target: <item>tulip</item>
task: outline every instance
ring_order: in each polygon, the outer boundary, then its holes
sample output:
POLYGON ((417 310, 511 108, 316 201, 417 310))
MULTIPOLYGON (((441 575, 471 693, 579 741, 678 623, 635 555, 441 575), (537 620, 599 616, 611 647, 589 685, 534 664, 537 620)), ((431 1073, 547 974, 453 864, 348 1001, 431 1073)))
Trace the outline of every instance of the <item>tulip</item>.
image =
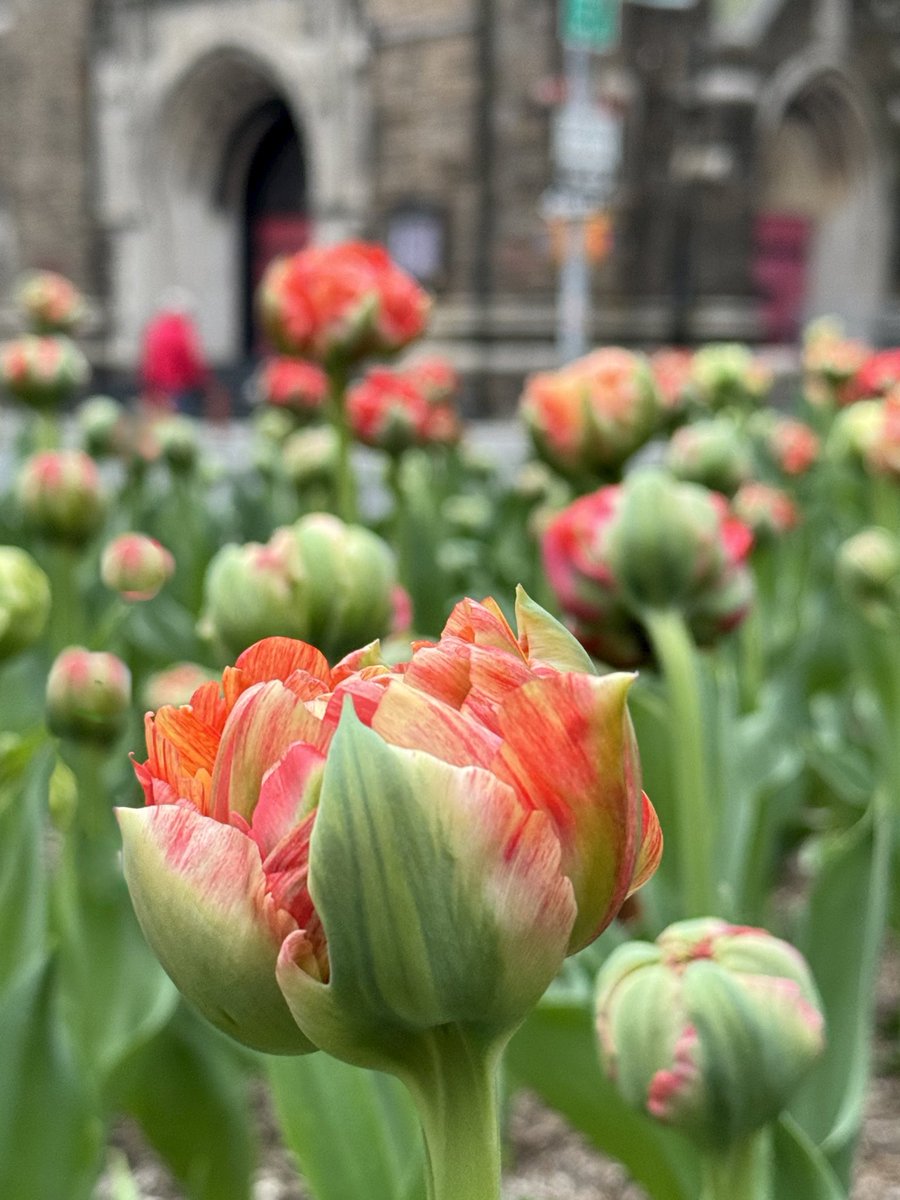
POLYGON ((822 446, 818 436, 805 422, 782 416, 776 416, 771 420, 767 433, 767 449, 778 468, 786 475, 796 477, 807 473, 818 460, 822 446))
POLYGON ((58 655, 51 668, 46 687, 46 710, 48 728, 58 736, 74 740, 102 744, 113 740, 121 731, 127 718, 131 701, 131 675, 125 664, 113 654, 102 652, 91 652, 81 647, 69 647, 58 655))
POLYGON ((403 372, 423 394, 430 405, 444 405, 453 403, 460 387, 460 378, 454 367, 447 359, 437 356, 416 359, 413 363, 404 363, 403 372))
POLYGON ((11 395, 21 402, 35 409, 55 409, 88 381, 90 372, 87 360, 78 347, 68 338, 60 336, 26 336, 0 346, 0 381, 11 395))
POLYGON ((868 623, 882 629, 898 628, 900 624, 900 542, 896 533, 876 526, 859 532, 840 546, 837 562, 837 579, 839 587, 847 602, 857 609, 868 623))
POLYGON ((693 379, 693 355, 691 351, 673 348, 656 350, 649 359, 655 383, 664 411, 671 416, 676 416, 685 410, 694 398, 693 379))
POLYGON ((883 403, 878 400, 861 400, 841 410, 835 419, 829 433, 826 449, 831 461, 856 467, 864 466, 869 460, 870 454, 876 445, 882 428, 883 418, 883 403))
POLYGON ((626 460, 649 439, 656 427, 661 405, 648 363, 642 356, 612 346, 596 351, 556 372, 536 375, 528 381, 520 403, 520 409, 538 453, 563 474, 616 474, 626 460))
POLYGON ((288 357, 275 357, 265 362, 256 376, 255 388, 258 399, 263 403, 287 410, 300 420, 308 420, 317 416, 323 411, 328 389, 328 381, 325 372, 316 364, 288 357))
POLYGON ((422 387, 408 373, 382 368, 371 369, 361 382, 349 390, 347 398, 347 417, 354 436, 364 444, 396 455, 414 446, 450 444, 458 440, 460 430, 455 411, 446 403, 430 403, 422 387))
POLYGON ((175 561, 171 553, 156 540, 140 533, 124 533, 105 546, 101 559, 101 578, 106 586, 120 595, 125 601, 145 601, 155 597, 174 572, 175 561))
POLYGON ((0 661, 35 643, 44 631, 51 604, 51 593, 48 578, 28 553, 18 547, 0 546, 0 661))
POLYGON ((521 595, 516 635, 492 601, 458 603, 437 643, 418 643, 410 662, 393 670, 379 663, 377 645, 355 652, 332 668, 312 645, 279 637, 257 643, 182 709, 164 708, 147 718, 148 759, 136 768, 147 802, 143 809, 119 809, 126 877, 143 931, 174 981, 214 1024, 247 1044, 274 1053, 302 1053, 317 1047, 351 1063, 392 1071, 408 1084, 421 1110, 430 1160, 431 1194, 437 1200, 495 1200, 499 1193, 493 1069, 500 1049, 557 972, 565 956, 592 941, 615 915, 627 895, 653 873, 662 847, 654 813, 640 789, 638 758, 626 707, 630 676, 593 676, 584 652, 557 622, 521 595))
POLYGON ((733 509, 736 517, 752 530, 754 544, 768 542, 778 538, 798 525, 800 517, 795 503, 787 493, 780 489, 761 482, 749 481, 740 488, 733 499, 733 509))
POLYGON ((707 1186, 703 1196, 747 1198, 760 1196, 748 1178, 759 1168, 752 1155, 742 1155, 739 1148, 751 1146, 755 1134, 779 1115, 824 1047, 824 1022, 816 989, 804 959, 792 946, 760 929, 731 925, 712 917, 672 924, 653 944, 634 942, 618 947, 602 967, 597 980, 597 1026, 602 1066, 628 1104, 690 1137, 704 1152, 707 1186))
POLYGON ((82 444, 87 453, 97 459, 119 456, 127 450, 129 438, 127 417, 121 405, 112 397, 97 395, 85 400, 77 409, 76 418, 82 444))
POLYGON ((329 483, 334 479, 337 470, 338 448, 334 430, 329 425, 310 429, 299 430, 288 437, 282 444, 281 463, 284 474, 292 485, 300 492, 308 488, 329 483))
POLYGON ((698 401, 705 407, 716 412, 728 407, 743 408, 756 405, 766 397, 772 385, 772 374, 745 345, 727 343, 714 343, 702 347, 695 352, 692 364, 693 384, 698 401))
POLYGON ((102 522, 105 509, 105 499, 97 466, 89 456, 77 450, 39 452, 26 461, 21 470, 17 483, 17 498, 26 523, 41 535, 51 540, 77 546, 88 540, 102 522))
POLYGON ((679 429, 673 434, 666 453, 666 465, 678 479, 702 485, 730 497, 749 478, 751 471, 750 456, 736 422, 724 417, 709 420, 702 420, 679 429))
POLYGON ((325 645, 331 651, 342 653, 361 640, 386 634, 390 626, 391 597, 396 571, 392 553, 384 541, 363 527, 347 525, 330 514, 314 513, 276 531, 267 544, 226 545, 212 559, 205 579, 203 628, 230 651, 269 635, 299 637, 325 645))
POLYGON ((196 421, 184 415, 172 415, 158 421, 154 427, 154 433, 158 446, 159 453, 175 474, 186 474, 193 470, 199 454, 198 426, 196 421))
POLYGON ((31 329, 40 334, 72 332, 83 318, 86 306, 82 295, 70 280, 55 272, 47 271, 35 271, 25 276, 17 285, 15 298, 17 306, 26 318, 31 329))
POLYGON ((328 365, 337 362, 349 364, 371 355, 393 354, 423 334, 430 305, 429 299, 413 278, 395 264, 382 247, 356 241, 330 246, 315 246, 273 263, 262 280, 259 297, 263 323, 270 338, 283 353, 300 356, 328 365))
POLYGON ((840 324, 829 318, 822 318, 811 323, 804 332, 803 361, 806 397, 814 406, 832 408, 836 405, 843 406, 859 398, 855 391, 854 379, 861 366, 871 354, 870 348, 861 342, 846 338, 840 324))
POLYGON ((194 692, 204 684, 218 679, 218 675, 206 667, 190 662, 181 662, 149 676, 143 688, 142 699, 145 707, 154 711, 166 705, 177 706, 189 704, 194 692))

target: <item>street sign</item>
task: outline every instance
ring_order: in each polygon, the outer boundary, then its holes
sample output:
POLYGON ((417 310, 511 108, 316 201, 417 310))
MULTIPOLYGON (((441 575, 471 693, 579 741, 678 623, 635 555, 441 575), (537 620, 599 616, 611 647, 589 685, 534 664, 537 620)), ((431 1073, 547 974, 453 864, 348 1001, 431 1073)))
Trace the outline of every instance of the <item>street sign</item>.
POLYGON ((618 42, 621 0, 566 0, 563 15, 561 36, 564 43, 583 46, 593 50, 602 51, 610 48, 618 42))
POLYGON ((600 201, 606 200, 612 190, 621 159, 622 129, 621 119, 599 105, 582 101, 569 101, 559 109, 554 122, 553 147, 557 184, 564 192, 581 193, 600 201))

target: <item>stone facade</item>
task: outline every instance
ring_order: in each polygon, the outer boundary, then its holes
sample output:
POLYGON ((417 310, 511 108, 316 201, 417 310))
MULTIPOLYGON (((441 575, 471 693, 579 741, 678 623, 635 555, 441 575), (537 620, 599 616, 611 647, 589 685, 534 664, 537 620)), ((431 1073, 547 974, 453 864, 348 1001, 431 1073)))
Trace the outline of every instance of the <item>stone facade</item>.
MULTIPOLYGON (((473 378, 507 379, 513 391, 522 373, 553 362, 557 274, 540 200, 553 181, 551 136, 561 68, 557 3, 548 0, 163 0, 0 0, 0 289, 24 265, 51 265, 71 275, 96 298, 95 353, 114 367, 133 363, 142 327, 167 285, 181 284, 197 295, 203 339, 218 362, 235 360, 247 349, 249 178, 275 122, 295 130, 298 202, 314 237, 369 236, 418 263, 439 300, 433 336, 473 378)), ((783 336, 806 314, 835 308, 861 333, 896 335, 900 273, 892 200, 900 133, 900 28, 895 5, 879 0, 701 0, 677 10, 626 0, 619 48, 592 60, 591 91, 623 119, 624 157, 614 200, 615 248, 592 272, 594 336, 628 341, 783 336)))

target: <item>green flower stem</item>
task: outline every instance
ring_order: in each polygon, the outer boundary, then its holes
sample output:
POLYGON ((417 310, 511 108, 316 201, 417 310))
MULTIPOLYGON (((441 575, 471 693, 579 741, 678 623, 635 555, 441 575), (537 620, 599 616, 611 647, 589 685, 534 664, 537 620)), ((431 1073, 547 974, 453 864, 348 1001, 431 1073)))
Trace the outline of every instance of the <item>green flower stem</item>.
POLYGON ((714 837, 713 832, 714 812, 711 801, 698 656, 692 637, 680 612, 676 610, 649 609, 641 615, 666 683, 670 713, 669 729, 675 786, 681 898, 685 917, 707 915, 717 909, 713 872, 714 837))
POLYGON ((49 625, 50 642, 54 656, 69 646, 78 645, 82 635, 81 604, 77 581, 77 571, 79 560, 79 550, 66 543, 56 543, 48 547, 46 568, 51 584, 51 609, 49 625))
POLYGON ((497 1099, 497 1067, 502 1047, 495 1042, 487 1045, 455 1024, 431 1030, 421 1041, 422 1053, 415 1066, 404 1079, 416 1102, 423 1128, 426 1150, 426 1176, 428 1200, 499 1200, 501 1167, 497 1099))
POLYGON ((404 499, 401 477, 402 459, 400 455, 390 454, 388 460, 386 475, 386 482, 392 498, 393 510, 391 517, 391 527, 393 547, 397 556, 399 581, 406 587, 410 589, 410 540, 409 515, 404 499))
POLYGON ((333 364, 328 368, 328 410, 331 423, 335 431, 337 444, 336 497, 338 514, 346 523, 356 523, 358 515, 355 478, 353 474, 350 452, 351 446, 351 433, 346 415, 346 399, 347 371, 343 365, 333 364))
POLYGON ((773 1200, 769 1174, 769 1144, 768 1131, 764 1129, 726 1149, 704 1152, 701 1161, 702 1187, 700 1200, 773 1200))

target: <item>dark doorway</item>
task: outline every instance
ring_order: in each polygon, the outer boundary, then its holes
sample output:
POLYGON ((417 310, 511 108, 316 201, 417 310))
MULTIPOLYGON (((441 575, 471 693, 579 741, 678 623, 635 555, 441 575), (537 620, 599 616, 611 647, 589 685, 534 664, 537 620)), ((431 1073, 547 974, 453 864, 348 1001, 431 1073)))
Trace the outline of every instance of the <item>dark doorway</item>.
POLYGON ((298 133, 287 107, 279 99, 272 99, 249 116, 244 129, 244 138, 252 138, 253 149, 247 167, 243 209, 243 350, 248 357, 260 351, 260 338, 255 313, 254 294, 265 269, 274 258, 301 249, 309 241, 310 225, 307 209, 304 157, 298 133))

